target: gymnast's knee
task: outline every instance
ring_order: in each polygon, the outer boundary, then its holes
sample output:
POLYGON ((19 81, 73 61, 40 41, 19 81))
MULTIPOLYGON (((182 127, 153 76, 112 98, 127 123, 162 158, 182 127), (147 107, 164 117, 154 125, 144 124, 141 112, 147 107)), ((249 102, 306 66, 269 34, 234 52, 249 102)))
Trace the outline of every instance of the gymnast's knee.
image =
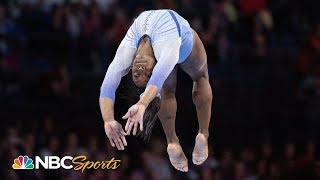
POLYGON ((176 115, 176 111, 172 112, 170 111, 162 111, 160 110, 158 114, 158 116, 161 121, 166 120, 175 119, 176 115))
POLYGON ((175 90, 167 88, 163 88, 161 91, 161 99, 164 100, 175 99, 175 90))
POLYGON ((196 81, 194 81, 194 85, 193 89, 192 96, 193 103, 197 106, 201 106, 212 102, 212 92, 211 87, 209 81, 207 77, 203 76, 196 81))

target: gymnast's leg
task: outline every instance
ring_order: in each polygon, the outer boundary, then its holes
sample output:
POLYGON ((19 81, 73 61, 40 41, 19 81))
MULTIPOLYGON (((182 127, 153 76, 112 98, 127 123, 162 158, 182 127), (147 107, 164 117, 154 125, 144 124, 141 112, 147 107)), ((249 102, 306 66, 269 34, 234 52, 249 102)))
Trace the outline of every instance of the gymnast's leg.
POLYGON ((212 94, 211 87, 208 80, 207 76, 204 76, 194 81, 192 96, 194 104, 195 104, 197 112, 199 127, 199 132, 196 138, 196 140, 194 150, 192 154, 193 158, 193 163, 198 165, 201 164, 207 159, 208 155, 208 145, 207 141, 209 134, 209 125, 211 114, 212 94))
POLYGON ((175 67, 165 82, 161 91, 161 106, 158 115, 166 135, 167 143, 168 143, 167 150, 171 164, 178 170, 185 172, 188 171, 188 161, 179 143, 179 140, 176 134, 175 127, 175 121, 177 108, 177 104, 176 100, 175 93, 177 78, 177 67, 175 67))
POLYGON ((195 142, 195 146, 192 154, 193 158, 193 163, 199 165, 203 163, 207 159, 208 155, 208 142, 207 142, 209 134, 209 125, 211 116, 212 94, 212 90, 209 81, 207 63, 207 58, 205 50, 203 45, 200 39, 197 34, 193 30, 194 38, 194 46, 191 54, 187 60, 179 66, 188 74, 189 74, 193 81, 193 85, 192 98, 196 108, 199 126, 199 131, 196 137, 195 142))

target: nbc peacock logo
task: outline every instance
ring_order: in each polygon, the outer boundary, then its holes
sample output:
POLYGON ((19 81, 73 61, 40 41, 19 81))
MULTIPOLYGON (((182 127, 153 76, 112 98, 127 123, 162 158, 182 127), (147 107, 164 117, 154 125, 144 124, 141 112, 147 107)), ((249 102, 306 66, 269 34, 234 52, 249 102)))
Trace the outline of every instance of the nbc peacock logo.
POLYGON ((20 155, 18 158, 14 159, 14 164, 12 166, 13 169, 34 169, 34 167, 33 160, 27 156, 26 155, 24 156, 20 155))

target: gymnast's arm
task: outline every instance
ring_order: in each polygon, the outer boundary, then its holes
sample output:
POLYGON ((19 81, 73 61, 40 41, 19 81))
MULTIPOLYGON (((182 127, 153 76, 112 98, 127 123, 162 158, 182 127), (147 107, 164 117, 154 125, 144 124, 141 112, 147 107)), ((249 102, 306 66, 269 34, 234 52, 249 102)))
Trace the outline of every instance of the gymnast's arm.
POLYGON ((180 38, 178 39, 173 39, 162 41, 155 42, 153 45, 154 52, 155 56, 158 61, 154 68, 146 89, 139 101, 138 104, 143 104, 146 108, 150 103, 156 96, 161 90, 164 83, 164 82, 172 71, 177 63, 179 59, 179 52, 181 43, 181 39, 180 38))
POLYGON ((128 73, 132 64, 133 59, 136 51, 136 48, 125 46, 122 41, 117 50, 116 54, 106 73, 105 77, 100 90, 100 98, 99 102, 102 116, 105 122, 114 120, 114 109, 115 93, 120 83, 122 77, 128 73))

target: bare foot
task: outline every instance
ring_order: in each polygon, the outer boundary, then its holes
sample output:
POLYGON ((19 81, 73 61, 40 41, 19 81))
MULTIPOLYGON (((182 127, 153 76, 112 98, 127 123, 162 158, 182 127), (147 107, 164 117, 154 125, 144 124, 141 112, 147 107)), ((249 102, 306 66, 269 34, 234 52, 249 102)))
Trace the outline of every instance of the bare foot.
POLYGON ((207 139, 203 134, 199 133, 196 137, 195 142, 195 146, 192 155, 192 159, 194 164, 199 165, 201 164, 207 159, 208 155, 208 144, 207 139))
POLYGON ((187 172, 188 170, 188 161, 180 145, 176 143, 170 143, 169 145, 168 143, 167 152, 168 152, 170 161, 172 165, 173 166, 178 170, 183 172, 187 172))

